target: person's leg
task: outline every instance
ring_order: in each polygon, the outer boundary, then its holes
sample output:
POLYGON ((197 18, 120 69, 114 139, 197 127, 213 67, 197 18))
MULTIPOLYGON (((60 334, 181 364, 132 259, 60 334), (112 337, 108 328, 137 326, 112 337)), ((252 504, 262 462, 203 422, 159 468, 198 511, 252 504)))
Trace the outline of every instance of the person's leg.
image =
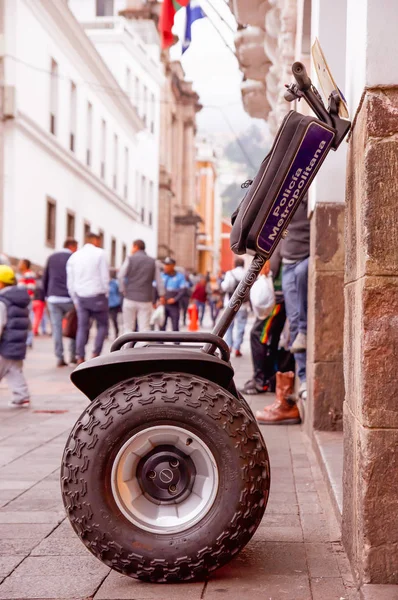
POLYGON ((58 304, 48 302, 48 308, 49 312, 51 321, 52 333, 54 345, 55 355, 59 361, 64 360, 64 354, 62 334, 62 321, 64 314, 66 314, 65 308, 66 304, 58 304))
POLYGON ((199 313, 199 317, 200 325, 203 326, 204 314, 205 316, 206 303, 202 302, 200 304, 199 313))
POLYGON ((308 299, 308 273, 309 257, 299 263, 297 263, 294 270, 295 274, 298 303, 299 322, 298 323, 298 331, 305 334, 307 333, 307 321, 308 299))
POLYGON ((274 377, 278 369, 278 355, 279 339, 285 323, 286 317, 284 302, 276 305, 267 321, 267 322, 262 333, 262 339, 268 346, 267 358, 264 365, 264 373, 268 381, 271 381, 271 388, 273 387, 274 381, 274 377))
POLYGON ((165 317, 164 322, 160 329, 162 331, 166 331, 167 329, 167 325, 169 317, 171 317, 170 309, 170 305, 165 304, 165 317))
POLYGON ((180 303, 181 313, 183 324, 185 326, 186 326, 187 316, 187 312, 190 300, 189 297, 185 296, 181 299, 180 303))
POLYGON ((241 308, 238 312, 236 319, 236 338, 234 344, 234 349, 238 352, 240 352, 240 349, 243 342, 244 334, 247 321, 248 317, 248 310, 245 308, 241 308))
MULTIPOLYGON (((282 276, 282 288, 284 293, 285 307, 287 317, 289 321, 290 335, 290 341, 289 346, 290 348, 298 333, 299 322, 298 301, 298 297, 296 283, 295 269, 296 265, 283 265, 282 276)), ((299 379, 302 382, 306 381, 306 352, 299 353, 295 353, 294 355, 297 365, 299 379)))
POLYGON ((85 359, 85 348, 88 341, 90 327, 92 314, 87 302, 86 299, 79 298, 77 306, 77 319, 78 325, 77 325, 76 348, 76 354, 78 359, 85 359))
POLYGON ((172 323, 172 327, 173 331, 179 331, 179 313, 180 309, 178 303, 177 305, 173 305, 169 306, 170 312, 170 316, 172 323))
POLYGON ((138 321, 138 332, 145 332, 150 331, 150 323, 151 317, 153 310, 153 306, 151 302, 139 302, 138 305, 137 317, 138 321))
POLYGON ((135 302, 126 298, 123 301, 122 309, 123 319, 123 329, 124 333, 129 333, 135 331, 137 315, 137 307, 135 302))
POLYGON ((298 332, 299 317, 298 308, 298 299, 295 274, 295 264, 291 265, 283 265, 282 272, 282 287, 284 295, 286 315, 289 321, 290 336, 289 347, 290 347, 298 332))
POLYGON ((107 308, 103 309, 105 310, 95 312, 94 317, 96 321, 97 331, 94 343, 93 356, 98 356, 101 354, 104 342, 108 334, 109 320, 109 312, 107 308))
POLYGON ((6 381, 13 395, 12 404, 16 406, 29 403, 30 396, 27 384, 23 372, 23 361, 19 361, 9 360, 7 372, 5 374, 6 381))
POLYGON ((253 378, 260 387, 264 386, 267 382, 267 378, 264 369, 266 363, 268 351, 267 344, 262 343, 261 338, 266 320, 257 318, 250 332, 250 338, 253 368, 253 378))
POLYGON ((33 335, 36 336, 39 334, 39 325, 42 317, 43 309, 42 305, 43 303, 39 300, 33 300, 32 305, 33 315, 34 315, 32 327, 33 335))
POLYGON ((118 307, 113 307, 109 308, 109 316, 114 328, 115 332, 115 336, 117 339, 118 335, 118 319, 117 321, 118 313, 118 307))
MULTIPOLYGON (((69 312, 76 309, 72 301, 69 302, 63 303, 58 305, 62 313, 62 318, 69 312)), ((69 346, 70 362, 76 362, 76 339, 70 338, 69 342, 69 346)), ((60 331, 61 339, 61 346, 62 344, 62 319, 61 321, 60 331)))
POLYGON ((233 345, 233 336, 234 326, 236 318, 236 315, 224 336, 224 338, 227 344, 232 351, 233 345))

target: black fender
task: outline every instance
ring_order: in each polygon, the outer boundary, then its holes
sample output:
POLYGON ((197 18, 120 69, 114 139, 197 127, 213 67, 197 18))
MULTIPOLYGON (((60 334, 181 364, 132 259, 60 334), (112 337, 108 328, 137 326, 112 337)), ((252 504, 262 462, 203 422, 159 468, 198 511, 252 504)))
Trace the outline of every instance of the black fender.
POLYGON ((214 382, 237 396, 236 390, 233 380, 234 371, 231 364, 213 355, 207 354, 197 349, 188 348, 183 346, 148 346, 119 350, 90 360, 80 365, 72 372, 71 377, 72 383, 92 401, 106 390, 120 382, 137 376, 160 372, 179 372, 196 375, 214 382))

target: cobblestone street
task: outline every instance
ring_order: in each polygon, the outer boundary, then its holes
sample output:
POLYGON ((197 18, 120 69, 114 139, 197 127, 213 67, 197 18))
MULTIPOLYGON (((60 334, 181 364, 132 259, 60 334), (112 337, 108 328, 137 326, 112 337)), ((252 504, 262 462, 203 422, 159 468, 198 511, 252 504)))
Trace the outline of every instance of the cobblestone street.
MULTIPOLYGON (((50 338, 37 339, 26 363, 26 371, 32 394, 33 405, 30 410, 17 411, 7 407, 8 391, 3 383, 0 390, 0 599, 36 599, 155 600, 214 600, 224 598, 246 600, 355 600, 358 594, 353 586, 349 565, 340 543, 340 533, 321 473, 307 438, 299 426, 277 426, 262 428, 270 454, 272 478, 270 498, 263 522, 252 540, 240 556, 218 572, 206 583, 171 585, 157 585, 141 583, 112 572, 89 553, 73 532, 64 514, 59 485, 59 469, 63 448, 70 429, 87 402, 69 381, 70 368, 55 369, 50 338)), ((239 385, 250 376, 251 366, 247 341, 243 358, 234 359, 239 385)), ((253 409, 261 407, 264 397, 255 397, 251 402, 253 409)), ((273 396, 266 395, 267 403, 273 396)))

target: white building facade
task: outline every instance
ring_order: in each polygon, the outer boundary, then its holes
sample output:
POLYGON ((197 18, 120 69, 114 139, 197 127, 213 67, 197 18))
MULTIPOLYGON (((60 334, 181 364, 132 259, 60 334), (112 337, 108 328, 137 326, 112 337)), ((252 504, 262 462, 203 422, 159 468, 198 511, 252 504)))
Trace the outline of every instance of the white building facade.
MULTIPOLYGON (((3 0, 0 4, 4 40, 2 65, 4 81, 2 142, 3 156, 3 182, 0 197, 0 216, 1 220, 0 249, 14 259, 26 256, 36 265, 43 265, 51 252, 61 246, 66 237, 75 237, 81 245, 86 232, 91 229, 100 233, 111 265, 119 267, 134 238, 144 239, 151 254, 156 255, 157 235, 159 116, 159 103, 162 69, 153 47, 142 42, 138 35, 124 30, 121 18, 117 34, 124 49, 123 60, 112 62, 111 57, 102 56, 95 39, 91 40, 72 12, 72 3, 43 0, 3 0), (128 81, 122 82, 122 69, 132 77, 144 73, 152 109, 137 106, 127 88, 128 81)), ((117 43, 114 35, 107 48, 117 43)))

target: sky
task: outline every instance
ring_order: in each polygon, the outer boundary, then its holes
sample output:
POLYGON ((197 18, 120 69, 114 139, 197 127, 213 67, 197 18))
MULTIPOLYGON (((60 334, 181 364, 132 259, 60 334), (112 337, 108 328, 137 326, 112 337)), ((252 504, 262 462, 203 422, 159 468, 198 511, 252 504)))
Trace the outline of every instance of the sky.
MULTIPOLYGON (((224 42, 209 21, 207 17, 194 22, 192 29, 192 44, 182 56, 180 42, 172 47, 170 55, 173 60, 180 60, 185 71, 187 79, 193 81, 195 91, 199 94, 203 110, 197 115, 198 133, 212 138, 221 134, 234 137, 255 123, 261 128, 265 128, 265 121, 253 119, 244 111, 241 98, 240 85, 242 78, 237 59, 234 55, 234 34, 225 23, 221 21, 212 8, 214 6, 235 31, 236 25, 235 19, 224 0, 201 0, 201 6, 222 33, 226 42, 224 42), (225 46, 227 42, 232 51, 225 46)), ((181 9, 176 15, 174 31, 179 37, 183 38, 185 27, 185 9, 181 9)))

